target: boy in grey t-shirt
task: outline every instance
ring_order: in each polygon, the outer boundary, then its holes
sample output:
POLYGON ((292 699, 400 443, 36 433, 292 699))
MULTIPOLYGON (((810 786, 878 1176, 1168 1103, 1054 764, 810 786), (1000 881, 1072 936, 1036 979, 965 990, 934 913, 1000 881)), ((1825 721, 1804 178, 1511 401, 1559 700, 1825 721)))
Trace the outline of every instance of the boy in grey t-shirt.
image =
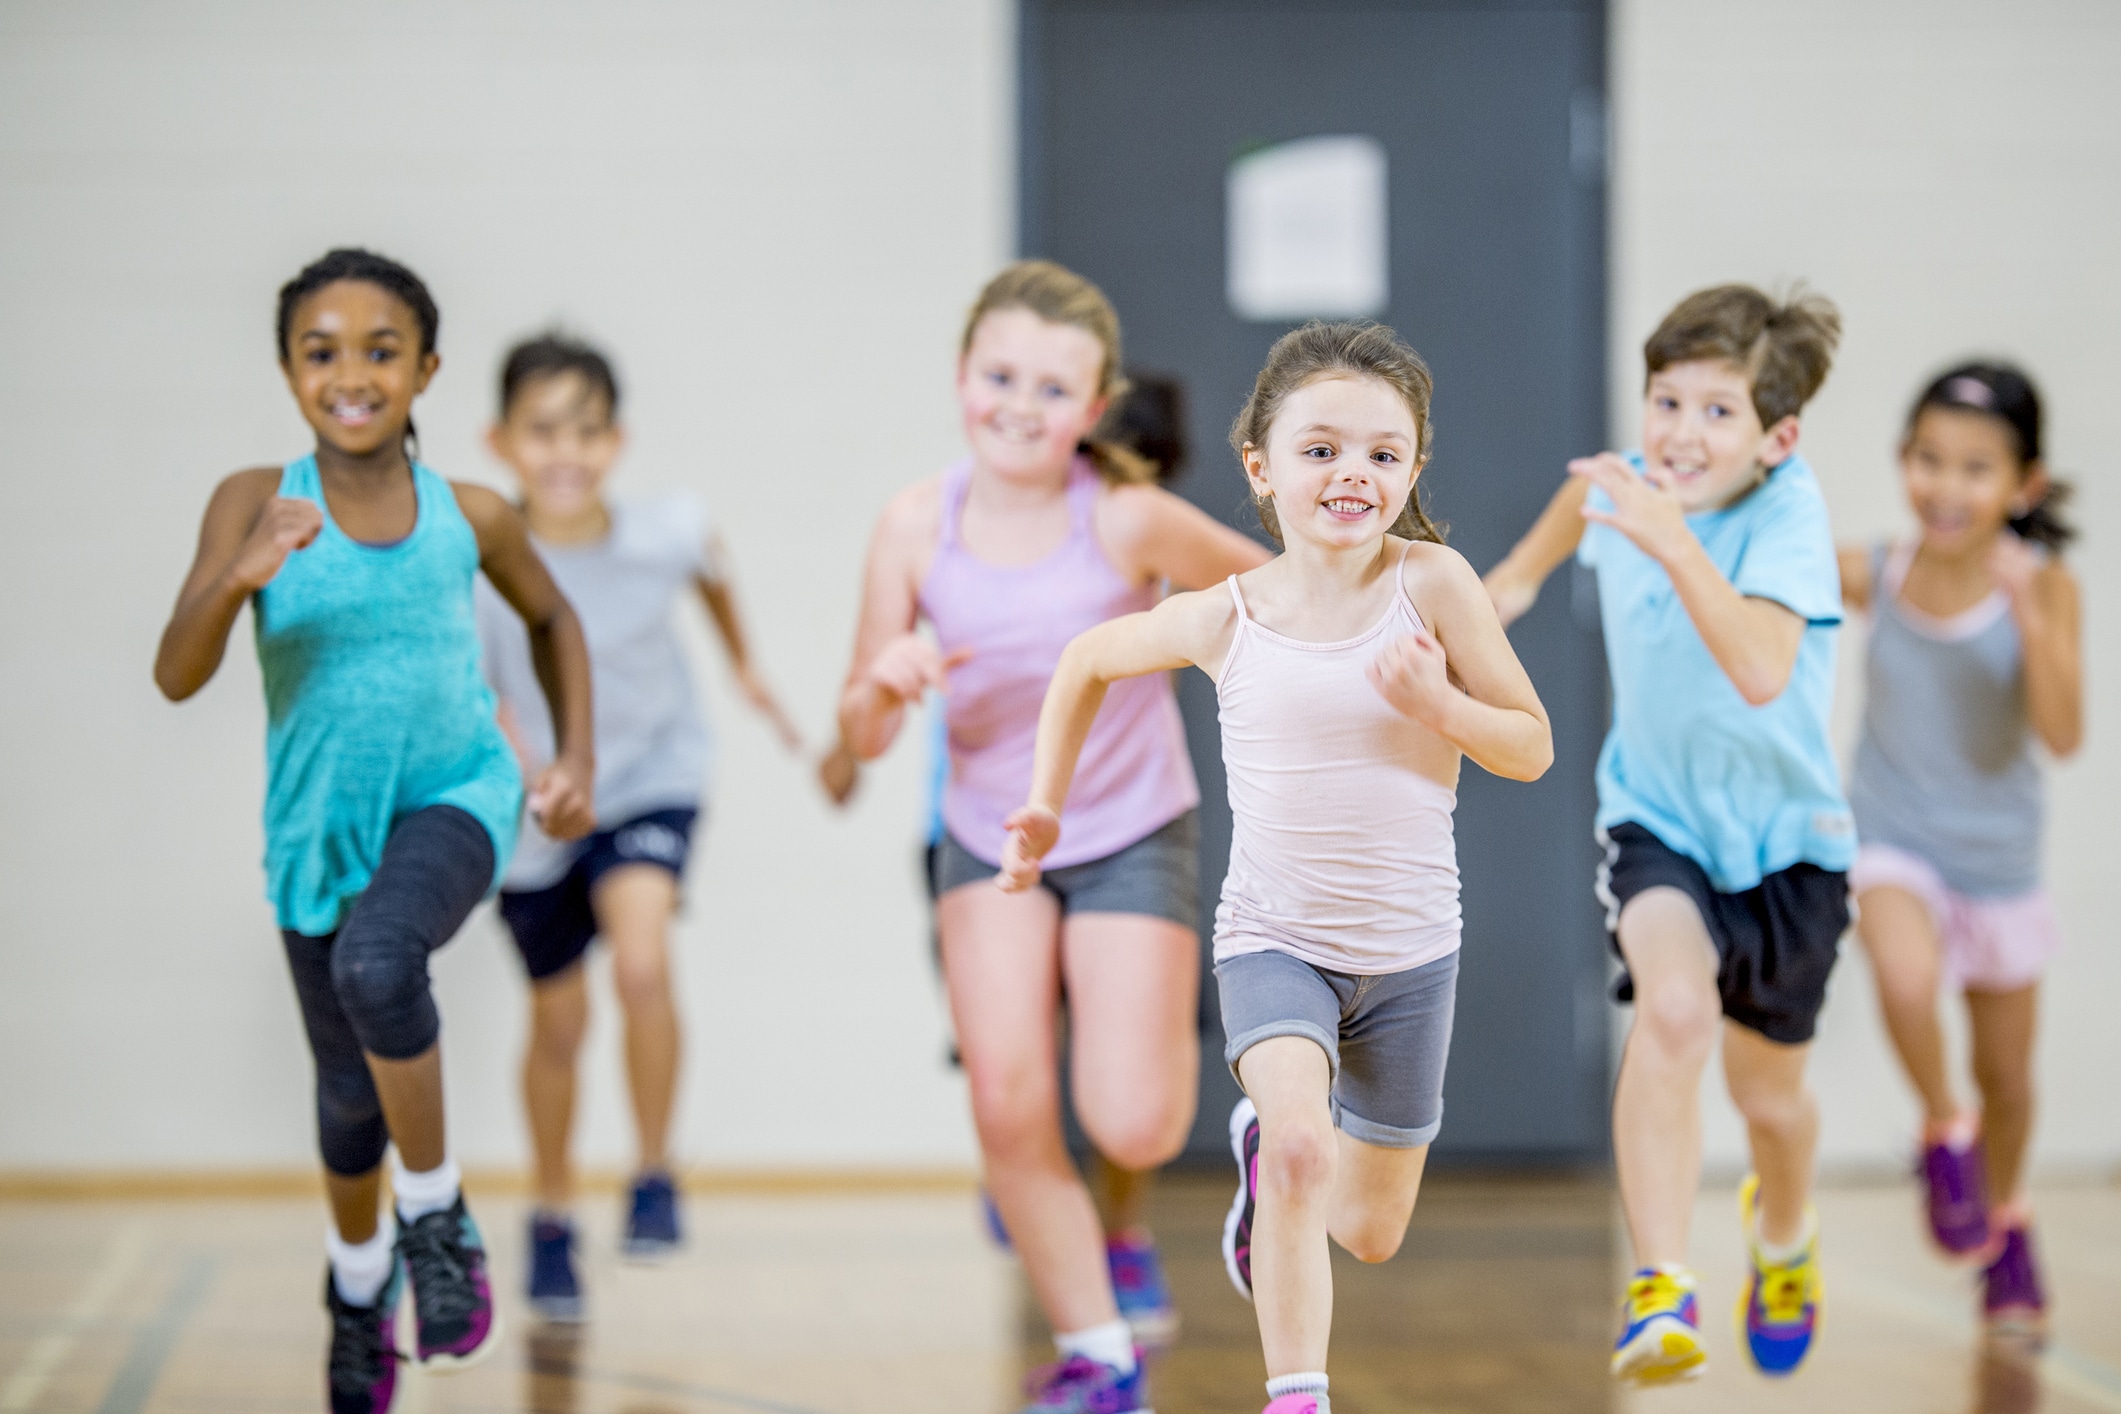
MULTIPOLYGON (((617 385, 607 359, 585 344, 548 334, 512 350, 501 375, 500 416, 488 444, 516 475, 534 544, 582 622, 595 678, 598 831, 580 841, 555 841, 527 817, 500 895, 500 909, 532 978, 532 1017, 523 1083, 535 1154, 537 1206, 531 1221, 530 1303, 548 1320, 580 1320, 584 1308, 572 1258, 570 1135, 577 1059, 589 1005, 581 960, 596 936, 611 945, 615 984, 626 1019, 626 1059, 641 1153, 624 1242, 627 1255, 648 1260, 674 1250, 681 1234, 666 1145, 679 1059, 679 1026, 669 980, 667 933, 711 763, 711 740, 671 624, 673 605, 693 590, 700 595, 729 656, 738 686, 793 751, 801 742, 753 663, 720 550, 697 500, 681 495, 650 501, 608 501, 602 491, 622 448, 617 385)), ((526 636, 495 590, 480 581, 479 620, 486 669, 510 737, 528 762, 548 759, 553 735, 526 636)))

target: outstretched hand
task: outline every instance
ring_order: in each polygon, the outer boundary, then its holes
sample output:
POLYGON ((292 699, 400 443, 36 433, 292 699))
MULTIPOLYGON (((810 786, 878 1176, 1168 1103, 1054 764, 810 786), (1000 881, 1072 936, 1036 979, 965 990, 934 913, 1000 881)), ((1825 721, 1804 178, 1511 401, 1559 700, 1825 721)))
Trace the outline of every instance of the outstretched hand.
POLYGON ((853 796, 859 783, 861 771, 859 759, 842 739, 818 760, 816 771, 818 782, 832 805, 844 807, 853 796))
POLYGON ((946 691, 948 672, 971 659, 974 650, 962 647, 946 655, 934 642, 918 634, 908 633, 892 639, 875 655, 864 675, 872 685, 902 703, 918 702, 929 690, 946 691))
POLYGON ((1004 892, 1021 892, 1036 884, 1041 876, 1040 862, 1059 839, 1061 821, 1056 813, 1044 807, 1027 805, 1013 812, 1004 822, 1007 832, 997 883, 1004 892))
POLYGON ((1368 679, 1386 701, 1402 714, 1441 734, 1443 718, 1459 691, 1450 681, 1445 652, 1441 644, 1426 630, 1420 629, 1392 641, 1382 648, 1366 670, 1368 679))
POLYGON ((1605 493, 1612 503, 1612 510, 1600 510, 1586 503, 1581 513, 1586 520, 1616 528, 1653 559, 1665 564, 1693 538, 1684 520, 1686 514, 1668 474, 1662 468, 1648 467, 1640 475, 1619 455, 1609 452, 1569 462, 1568 473, 1586 480, 1605 493))
POLYGON ((254 592, 270 584, 291 554, 312 544, 323 527, 323 509, 312 500, 275 496, 264 505, 229 569, 230 578, 246 592, 254 592))
POLYGON ((547 836, 560 840, 577 839, 591 832, 596 823, 590 787, 591 772, 585 772, 563 759, 548 766, 536 776, 528 796, 529 811, 547 836))

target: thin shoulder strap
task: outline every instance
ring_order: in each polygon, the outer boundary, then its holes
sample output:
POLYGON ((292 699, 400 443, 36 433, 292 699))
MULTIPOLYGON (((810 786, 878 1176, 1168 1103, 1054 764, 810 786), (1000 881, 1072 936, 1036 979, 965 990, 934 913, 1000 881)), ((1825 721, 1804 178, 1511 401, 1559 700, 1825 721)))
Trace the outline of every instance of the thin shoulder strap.
POLYGON ((1405 566, 1414 542, 1410 540, 1404 542, 1394 573, 1397 598, 1414 623, 1425 632, 1429 632, 1428 626, 1413 601, 1405 583, 1404 574, 1405 566))
POLYGON ((1233 574, 1226 580, 1240 623, 1249 622, 1249 616, 1243 596, 1238 583, 1238 576, 1233 574))
POLYGON ((1103 478, 1087 454, 1078 454, 1071 463, 1068 476, 1067 493, 1070 507, 1071 529, 1077 535, 1093 534, 1095 525, 1095 511, 1098 494, 1103 485, 1103 478))
POLYGON ((1874 547, 1872 557, 1873 585, 1872 599, 1874 604, 1881 599, 1889 603, 1897 599, 1913 561, 1916 542, 1910 541, 1903 545, 1881 540, 1874 547))
POLYGON ((969 459, 961 459, 947 467, 943 474, 941 502, 941 515, 938 544, 941 549, 952 549, 958 545, 958 529, 969 482, 969 459))

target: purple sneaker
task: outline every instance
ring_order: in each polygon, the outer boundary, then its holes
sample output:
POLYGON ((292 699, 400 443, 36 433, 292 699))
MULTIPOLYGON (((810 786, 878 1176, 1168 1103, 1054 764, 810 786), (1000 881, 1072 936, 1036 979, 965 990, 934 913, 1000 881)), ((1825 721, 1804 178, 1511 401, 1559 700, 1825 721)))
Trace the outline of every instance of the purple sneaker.
POLYGON ((1926 1206, 1928 1226, 1933 1239, 1948 1257, 1969 1261, 1992 1253, 1990 1224, 1985 1186, 1984 1153, 1978 1138, 1961 1147, 1942 1141, 1925 1145, 1922 1164, 1927 1188, 1926 1206))
POLYGON ((417 1328, 417 1362, 423 1367, 441 1373, 474 1365, 492 1352, 501 1328, 487 1276, 483 1242, 460 1194, 450 1209, 429 1213, 408 1224, 401 1218, 397 1249, 413 1287, 417 1328))
POLYGON ((1222 1251, 1228 1275, 1233 1285, 1248 1301, 1252 1299, 1250 1268, 1252 1233, 1256 1204, 1258 1156, 1260 1144, 1260 1127, 1255 1107, 1248 1097, 1240 1099, 1231 1114, 1228 1126, 1232 1151, 1240 1170, 1238 1188, 1224 1225, 1222 1251))
POLYGON ((1114 1367, 1077 1355, 1034 1371, 1025 1381, 1025 1388, 1032 1401, 1020 1414, 1149 1414, 1146 1402, 1146 1367, 1137 1355, 1136 1369, 1124 1374, 1114 1367))
POLYGON ((1991 1334, 2038 1338, 2044 1333, 2046 1302, 2028 1226, 2018 1225, 2005 1231, 2002 1252, 1984 1271, 1984 1318, 1991 1334))
POLYGON ((1119 1312, 1128 1323, 1134 1339, 1143 1346, 1160 1348, 1174 1341, 1181 1320, 1173 1304, 1154 1240, 1137 1241, 1124 1236, 1107 1241, 1108 1267, 1119 1312))
POLYGON ((358 1307, 342 1299, 327 1263, 324 1303, 332 1321, 332 1337, 327 1363, 328 1392, 331 1414, 386 1414, 394 1399, 398 1362, 403 1358, 395 1348, 396 1311, 402 1288, 401 1272, 394 1262, 391 1274, 373 1306, 358 1307))

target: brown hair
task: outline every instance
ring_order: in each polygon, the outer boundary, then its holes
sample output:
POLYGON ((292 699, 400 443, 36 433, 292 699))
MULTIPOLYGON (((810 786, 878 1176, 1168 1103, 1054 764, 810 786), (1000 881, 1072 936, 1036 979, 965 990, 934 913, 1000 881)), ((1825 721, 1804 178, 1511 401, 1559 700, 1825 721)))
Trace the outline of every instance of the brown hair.
MULTIPOLYGON (((1433 392, 1433 378, 1423 359, 1389 327, 1369 321, 1328 323, 1312 321, 1282 336, 1272 347, 1251 395, 1231 428, 1230 442, 1241 458, 1247 445, 1264 450, 1273 421, 1289 396, 1311 382, 1333 376, 1370 377, 1386 383, 1404 400, 1415 421, 1417 470, 1428 461, 1434 429, 1429 415, 1433 392)), ((1444 543, 1446 528, 1431 521, 1421 503, 1421 488, 1418 479, 1390 532, 1408 539, 1444 543)), ((1254 507, 1263 528, 1279 545, 1283 540, 1271 497, 1254 496, 1254 507)))
POLYGON ((1741 368, 1748 381, 1756 413, 1764 430, 1799 412, 1824 383, 1842 331, 1839 312, 1831 301, 1798 285, 1780 302, 1753 286, 1733 284, 1704 289, 1686 297, 1667 314, 1644 345, 1646 379, 1672 365, 1696 360, 1721 360, 1741 368))
MULTIPOLYGON (((960 358, 969 352, 977 326, 988 315, 1010 309, 1025 309, 1047 323, 1077 327, 1096 338, 1104 351, 1098 377, 1097 397, 1116 398, 1129 386, 1122 371, 1120 324, 1111 302, 1094 283, 1056 263, 1044 260, 1023 260, 1006 267, 986 284, 965 318, 960 345, 960 358)), ((1151 484, 1157 480, 1156 467, 1144 457, 1121 444, 1093 436, 1084 438, 1079 450, 1088 455, 1108 482, 1114 484, 1151 484)))

